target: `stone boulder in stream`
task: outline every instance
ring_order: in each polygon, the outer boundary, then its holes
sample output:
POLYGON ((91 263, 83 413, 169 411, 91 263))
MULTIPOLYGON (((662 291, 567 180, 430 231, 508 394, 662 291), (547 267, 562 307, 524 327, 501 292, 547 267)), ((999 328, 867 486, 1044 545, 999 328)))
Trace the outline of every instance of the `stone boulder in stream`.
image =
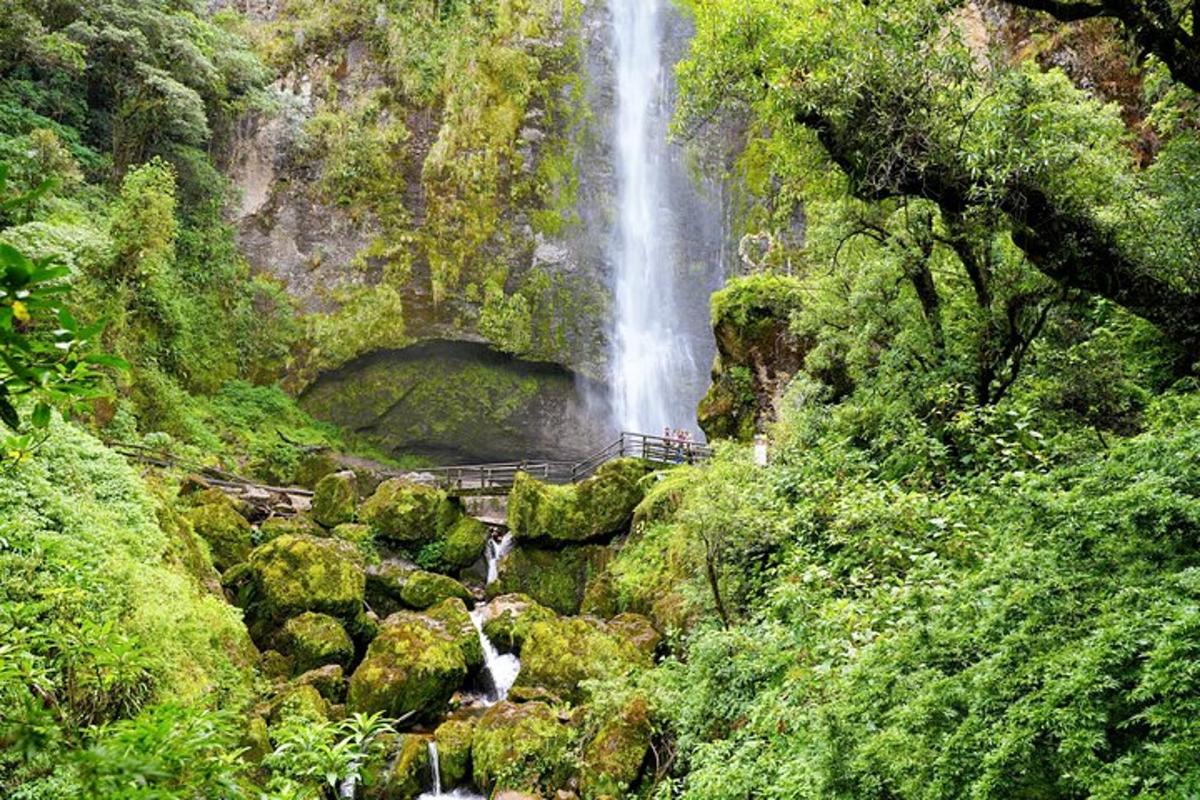
POLYGON ((530 628, 535 622, 554 619, 558 616, 554 611, 539 604, 530 597, 520 594, 510 594, 496 597, 484 606, 481 614, 483 633, 501 650, 519 653, 530 628))
POLYGON ((601 545, 585 545, 553 549, 541 549, 518 545, 500 561, 497 580, 487 587, 488 597, 516 593, 525 594, 537 602, 561 614, 572 615, 580 612, 590 582, 600 577, 613 555, 613 550, 601 545))
POLYGON ((457 598, 466 602, 472 600, 472 595, 461 583, 447 576, 422 570, 402 561, 390 560, 367 568, 367 602, 374 611, 382 617, 403 609, 424 610, 451 598, 457 598))
POLYGON ((635 509, 645 495, 640 481, 651 470, 643 461, 632 459, 622 459, 603 464, 594 475, 577 484, 565 486, 555 486, 543 483, 524 473, 518 474, 509 498, 508 511, 508 526, 517 540, 565 543, 578 543, 612 536, 627 529, 635 509))
POLYGON ((299 674, 327 665, 349 666, 354 656, 354 644, 338 620, 325 614, 306 612, 286 621, 280 636, 281 644, 280 651, 291 657, 294 671, 299 674))
POLYGON ((343 471, 325 476, 316 484, 312 502, 312 514, 315 520, 323 526, 332 529, 339 525, 354 521, 358 497, 358 492, 356 476, 352 471, 343 471))
POLYGON ((246 607, 248 616, 252 621, 252 632, 271 622, 277 624, 305 612, 319 612, 349 623, 362 613, 365 593, 365 578, 358 551, 352 544, 337 539, 298 535, 282 535, 257 548, 249 555, 248 568, 250 596, 246 607))
POLYGON ((524 689, 542 688, 572 703, 581 703, 588 699, 580 684, 584 681, 618 676, 637 668, 649 668, 652 664, 651 655, 623 635, 622 629, 611 627, 600 619, 586 617, 565 617, 535 622, 529 626, 521 651, 521 668, 515 686, 524 689))
POLYGON ((478 634, 462 601, 456 598, 447 600, 423 613, 398 612, 390 616, 382 623, 363 660, 350 679, 348 698, 349 711, 370 713, 380 712, 397 718, 413 712, 428 720, 441 712, 452 695, 463 683, 473 669, 481 665, 483 656, 478 634))
POLYGON ((462 509, 446 492, 430 486, 408 482, 401 479, 392 479, 382 483, 360 509, 360 518, 371 527, 378 538, 404 545, 419 545, 436 539, 454 526, 462 518, 462 509))
POLYGON ((638 780, 651 745, 652 728, 648 703, 644 697, 636 696, 611 717, 600 722, 597 732, 584 747, 581 762, 580 788, 583 800, 599 800, 628 796, 628 789, 638 780))
POLYGON ((197 534, 207 543, 215 567, 222 572, 245 560, 253 547, 251 525, 223 495, 218 495, 216 501, 203 504, 189 510, 185 515, 197 534))
POLYGON ((539 702, 517 704, 505 701, 492 706, 479 718, 472 736, 472 757, 474 781, 484 791, 496 796, 507 790, 523 791, 535 793, 541 790, 551 791, 567 786, 574 770, 573 745, 576 732, 561 720, 549 705, 539 702))

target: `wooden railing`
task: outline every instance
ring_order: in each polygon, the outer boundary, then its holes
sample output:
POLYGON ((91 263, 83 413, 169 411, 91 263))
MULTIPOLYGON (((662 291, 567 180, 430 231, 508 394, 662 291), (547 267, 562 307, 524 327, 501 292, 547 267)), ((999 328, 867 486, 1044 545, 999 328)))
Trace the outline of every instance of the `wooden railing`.
POLYGON ((659 465, 671 465, 703 462, 712 457, 711 448, 705 444, 634 433, 622 433, 617 441, 600 451, 580 461, 524 461, 443 467, 421 470, 419 474, 423 479, 426 475, 438 486, 460 494, 485 494, 506 491, 512 487, 517 473, 522 472, 547 483, 558 484, 575 483, 593 475, 604 464, 620 458, 635 458, 659 465))

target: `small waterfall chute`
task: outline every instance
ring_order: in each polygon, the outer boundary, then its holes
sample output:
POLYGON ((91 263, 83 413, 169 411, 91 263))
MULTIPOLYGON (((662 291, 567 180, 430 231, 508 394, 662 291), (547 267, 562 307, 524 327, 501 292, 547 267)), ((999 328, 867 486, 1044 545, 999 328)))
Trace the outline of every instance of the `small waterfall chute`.
POLYGON ((470 790, 461 788, 448 792, 443 792, 441 782, 440 760, 436 740, 431 739, 428 743, 428 749, 430 761, 431 785, 431 790, 422 794, 416 800, 485 800, 484 796, 470 790))

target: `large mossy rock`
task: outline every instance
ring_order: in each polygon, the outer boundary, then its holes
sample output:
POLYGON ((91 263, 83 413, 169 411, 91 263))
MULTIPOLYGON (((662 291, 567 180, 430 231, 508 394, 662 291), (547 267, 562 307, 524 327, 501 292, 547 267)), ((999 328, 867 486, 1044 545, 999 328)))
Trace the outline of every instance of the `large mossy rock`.
POLYGON ((358 498, 357 481, 354 472, 343 471, 325 476, 316 484, 312 504, 312 516, 322 526, 332 529, 342 524, 354 521, 358 498))
POLYGON ((464 569, 471 566, 484 556, 489 536, 489 529, 482 521, 469 517, 464 517, 448 530, 444 536, 441 557, 447 566, 453 569, 464 569))
POLYGON ((352 640, 338 620, 323 613, 306 612, 288 620, 283 626, 281 651, 290 658, 295 672, 301 673, 328 665, 349 666, 354 656, 354 646, 352 640))
POLYGON ((427 738, 412 734, 405 734, 399 738, 395 756, 384 777, 384 781, 378 796, 387 800, 415 800, 429 784, 431 775, 430 755, 427 738))
POLYGON ((472 758, 474 781, 480 788, 495 795, 507 790, 531 792, 551 791, 567 786, 575 767, 572 749, 575 732, 560 720, 550 706, 542 702, 517 703, 501 702, 488 709, 478 721, 472 736, 472 758))
POLYGON ((648 704, 645 698, 639 696, 626 703, 617 714, 601 723, 596 734, 584 747, 581 760, 580 785, 583 800, 599 800, 629 796, 629 789, 638 780, 651 745, 652 729, 648 704))
POLYGON ((490 598, 513 593, 523 594, 561 614, 570 615, 579 613, 590 581, 600 578, 614 554, 608 547, 597 545, 584 545, 559 549, 537 549, 525 546, 517 546, 503 558, 499 566, 497 580, 487 587, 487 593, 490 598))
POLYGON ((553 610, 541 605, 528 596, 520 594, 510 594, 493 598, 483 609, 482 617, 484 633, 493 644, 502 651, 510 651, 519 653, 530 628, 535 622, 553 619, 558 616, 553 610))
POLYGON ((253 532, 250 523, 227 501, 219 500, 192 508, 185 515, 195 531, 207 544, 215 567, 222 572, 246 560, 253 547, 253 532))
POLYGON ((461 583, 447 576, 421 570, 403 562, 391 560, 367 568, 367 602, 374 611, 384 617, 402 609, 425 610, 450 598, 457 598, 465 602, 472 601, 472 595, 461 583))
POLYGON ((449 719, 437 727, 434 736, 438 750, 441 776, 443 789, 447 790, 469 784, 471 776, 471 754, 473 734, 476 723, 475 719, 468 717, 449 719))
POLYGON ((482 662, 482 652, 478 637, 462 600, 448 600, 424 613, 398 612, 385 620, 368 648, 365 658, 352 675, 349 686, 348 705, 351 711, 371 713, 380 712, 396 718, 414 712, 421 718, 432 718, 442 711, 450 697, 463 683, 471 670, 482 662))
POLYGON ((652 658, 636 645, 608 627, 604 622, 593 618, 566 617, 535 622, 530 625, 521 649, 521 668, 515 686, 528 689, 539 688, 547 690, 573 703, 583 702, 588 698, 580 685, 583 681, 617 677, 637 668, 647 668, 652 665, 652 658))
POLYGON ((509 498, 508 511, 508 526, 517 540, 567 543, 576 543, 608 537, 627 529, 635 509, 644 496, 640 481, 650 471, 645 462, 633 459, 621 459, 604 464, 593 476, 575 485, 555 486, 542 483, 524 473, 518 474, 509 498))
POLYGON ((365 593, 365 577, 356 548, 348 543, 335 539, 301 536, 283 535, 257 548, 251 553, 248 564, 252 588, 252 598, 248 612, 256 621, 273 620, 279 622, 308 611, 323 613, 348 622, 357 618, 362 611, 365 593))
POLYGON ((271 517, 259 524, 259 542, 267 542, 284 535, 308 535, 321 537, 326 535, 325 531, 317 522, 307 515, 299 515, 291 517, 271 517))
POLYGON ((462 509, 446 492, 430 486, 396 479, 383 482, 360 509, 360 516, 379 538, 405 545, 418 545, 432 541, 452 528, 462 518, 462 509))

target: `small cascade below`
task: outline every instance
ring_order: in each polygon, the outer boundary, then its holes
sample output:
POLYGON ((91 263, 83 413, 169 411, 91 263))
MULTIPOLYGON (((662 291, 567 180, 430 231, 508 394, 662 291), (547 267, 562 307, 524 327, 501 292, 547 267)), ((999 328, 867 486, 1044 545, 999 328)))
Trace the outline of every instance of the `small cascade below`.
POLYGON ((505 533, 501 539, 489 538, 486 546, 485 555, 487 567, 487 576, 486 581, 489 586, 498 579, 499 562, 512 550, 514 540, 511 533, 505 533))
MULTIPOLYGON (((484 667, 485 693, 482 704, 489 706, 505 700, 520 671, 520 660, 515 654, 501 654, 484 632, 483 608, 478 606, 470 612, 471 619, 478 632, 480 642, 484 657, 484 667)), ((493 584, 498 578, 499 564, 505 555, 511 551, 514 545, 512 533, 506 533, 501 539, 489 538, 485 551, 487 570, 487 585, 493 584)))
POLYGON ((484 796, 466 789, 457 789, 450 792, 443 792, 441 782, 440 760, 436 741, 430 739, 428 746, 432 786, 431 790, 418 796, 417 800, 485 800, 484 796))

